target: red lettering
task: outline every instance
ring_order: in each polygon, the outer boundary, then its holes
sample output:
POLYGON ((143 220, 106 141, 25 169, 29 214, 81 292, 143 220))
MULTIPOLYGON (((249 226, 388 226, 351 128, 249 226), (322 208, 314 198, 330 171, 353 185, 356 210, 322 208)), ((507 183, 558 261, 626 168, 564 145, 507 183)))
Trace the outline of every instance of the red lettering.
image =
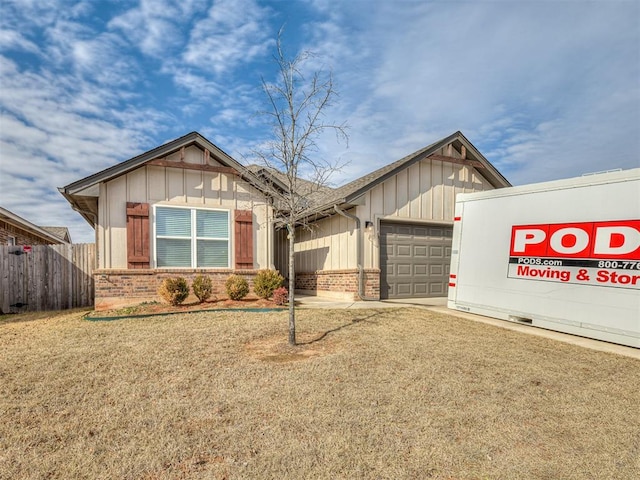
POLYGON ((535 277, 547 279, 555 279, 559 280, 563 282, 568 282, 570 279, 570 272, 563 270, 556 270, 546 266, 546 269, 537 268, 533 268, 527 265, 528 266, 517 265, 517 275, 522 276, 531 277, 535 278, 535 277))
POLYGON ((625 243, 625 241, 626 237, 622 234, 613 232, 610 237, 609 247, 612 248, 618 248, 622 247, 625 243))
POLYGON ((606 270, 598 270, 596 279, 598 283, 606 283, 626 285, 636 285, 640 284, 640 275, 632 274, 628 274, 615 272, 611 272, 606 270))
POLYGON ((622 220, 616 221, 549 224, 512 226, 510 256, 517 257, 532 257, 614 259, 621 260, 640 261, 640 220, 622 220))

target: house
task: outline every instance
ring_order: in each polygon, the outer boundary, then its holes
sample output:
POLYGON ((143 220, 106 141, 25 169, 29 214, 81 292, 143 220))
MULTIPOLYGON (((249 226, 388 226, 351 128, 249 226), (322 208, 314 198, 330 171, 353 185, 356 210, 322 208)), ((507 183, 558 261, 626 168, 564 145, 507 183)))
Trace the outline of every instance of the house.
POLYGON ((67 244, 71 243, 71 238, 67 227, 48 227, 38 226, 30 222, 10 211, 4 208, 0 207, 0 245, 38 245, 67 244))
POLYGON ((239 272, 251 279, 258 269, 273 267, 273 215, 269 200, 260 181, 231 157, 195 131, 133 158, 59 189, 71 204, 95 229, 97 253, 97 268, 94 272, 96 309, 105 309, 156 298, 158 286, 164 278, 179 275, 191 280, 199 273, 211 275, 215 289, 219 290, 230 273, 239 272))
MULTIPOLYGON (((219 292, 230 273, 239 273, 251 280, 259 269, 277 268, 286 275, 287 256, 286 233, 276 223, 269 186, 269 172, 244 167, 197 132, 193 132, 147 152, 59 189, 72 206, 95 228, 99 267, 94 272, 97 310, 156 298, 158 285, 166 277, 179 275, 189 279, 200 273, 209 274, 219 292)), ((310 199, 308 222, 313 227, 297 233, 296 258, 297 288, 304 292, 352 298, 387 298, 422 295, 446 295, 455 194, 503 187, 510 185, 459 131, 452 135, 389 165, 337 189, 326 188, 310 199)))

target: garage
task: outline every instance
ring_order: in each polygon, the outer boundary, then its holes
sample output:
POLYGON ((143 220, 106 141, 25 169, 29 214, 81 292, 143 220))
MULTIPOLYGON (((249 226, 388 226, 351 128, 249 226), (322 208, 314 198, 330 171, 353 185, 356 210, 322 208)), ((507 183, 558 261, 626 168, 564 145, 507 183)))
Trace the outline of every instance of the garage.
POLYGON ((381 222, 380 229, 380 267, 381 271, 380 284, 380 296, 384 299, 427 297, 439 297, 447 295, 453 226, 381 222))

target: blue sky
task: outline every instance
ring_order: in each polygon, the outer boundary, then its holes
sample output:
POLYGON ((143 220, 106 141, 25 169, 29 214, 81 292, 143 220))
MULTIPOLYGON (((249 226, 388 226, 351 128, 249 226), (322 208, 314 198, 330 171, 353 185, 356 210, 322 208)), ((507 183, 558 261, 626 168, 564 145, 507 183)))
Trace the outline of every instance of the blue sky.
POLYGON ((453 1, 319 0, 112 0, 2 0, 0 6, 0 205, 39 225, 68 225, 75 242, 93 242, 93 232, 56 189, 194 130, 198 131, 242 163, 251 162, 251 151, 268 139, 270 131, 255 113, 267 107, 259 82, 276 78, 272 56, 278 30, 285 24, 283 44, 290 56, 307 49, 316 53, 313 68, 332 69, 339 96, 328 117, 350 125, 349 148, 330 135, 320 140, 320 154, 349 164, 333 181, 340 185, 459 130, 515 185, 582 175, 588 172, 640 166, 640 3, 636 0, 530 0, 453 1))

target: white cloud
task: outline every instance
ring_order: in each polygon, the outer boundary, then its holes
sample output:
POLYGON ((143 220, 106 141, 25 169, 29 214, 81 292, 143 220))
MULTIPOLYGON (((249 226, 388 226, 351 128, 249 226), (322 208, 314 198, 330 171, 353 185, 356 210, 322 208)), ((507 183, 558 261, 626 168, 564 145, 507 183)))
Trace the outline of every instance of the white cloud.
POLYGON ((182 23, 195 14, 201 12, 208 2, 201 0, 182 1, 162 0, 141 0, 138 7, 130 9, 124 13, 112 19, 108 24, 109 29, 123 32, 145 55, 161 58, 183 46, 185 41, 185 33, 182 29, 182 23))
POLYGON ((640 75, 640 10, 636 2, 594 2, 575 4, 547 2, 402 3, 402 8, 387 2, 374 2, 355 26, 335 14, 327 27, 320 25, 318 31, 333 31, 329 39, 317 34, 315 50, 333 52, 334 65, 348 65, 348 69, 336 68, 337 88, 342 94, 336 109, 337 118, 348 118, 351 127, 351 148, 345 154, 339 146, 326 148, 329 154, 344 154, 353 161, 345 175, 359 175, 398 158, 459 129, 516 183, 579 175, 603 163, 604 145, 626 144, 628 153, 616 156, 615 165, 627 168, 638 165, 640 101, 638 79, 640 75), (345 49, 332 44, 346 34, 349 43, 345 49))
POLYGON ((136 82, 140 75, 140 69, 129 56, 123 55, 124 45, 122 39, 111 33, 97 33, 93 30, 75 22, 64 21, 57 21, 53 26, 47 29, 46 33, 49 40, 46 51, 48 62, 57 68, 69 71, 97 83, 116 87, 129 86, 136 82))
POLYGON ((273 43, 267 23, 268 15, 268 10, 258 5, 255 0, 220 0, 213 3, 206 18, 196 22, 191 30, 189 41, 182 56, 183 61, 187 64, 206 71, 210 71, 219 75, 242 63, 248 63, 258 56, 265 55, 273 43))
POLYGON ((175 85, 186 90, 192 98, 216 96, 222 94, 223 88, 219 83, 187 66, 182 65, 181 62, 174 62, 170 61, 165 63, 161 72, 172 75, 175 85))
POLYGON ((17 49, 33 53, 39 53, 39 49, 37 45, 26 38, 19 32, 14 30, 0 29, 0 49, 4 50, 17 49))
POLYGON ((77 240, 91 241, 93 235, 84 221, 71 211, 56 189, 140 152, 140 145, 148 144, 148 133, 156 131, 164 118, 153 110, 142 111, 119 107, 118 98, 110 89, 89 83, 74 75, 54 74, 46 70, 39 73, 22 71, 14 62, 0 56, 0 73, 3 87, 0 91, 1 120, 0 137, 0 177, 2 181, 0 204, 37 224, 50 224, 53 210, 61 217, 66 213, 64 225, 72 227, 72 236, 77 240), (29 207, 26 192, 40 192, 35 204, 41 209, 29 207), (43 203, 48 205, 47 210, 42 210, 43 203))

